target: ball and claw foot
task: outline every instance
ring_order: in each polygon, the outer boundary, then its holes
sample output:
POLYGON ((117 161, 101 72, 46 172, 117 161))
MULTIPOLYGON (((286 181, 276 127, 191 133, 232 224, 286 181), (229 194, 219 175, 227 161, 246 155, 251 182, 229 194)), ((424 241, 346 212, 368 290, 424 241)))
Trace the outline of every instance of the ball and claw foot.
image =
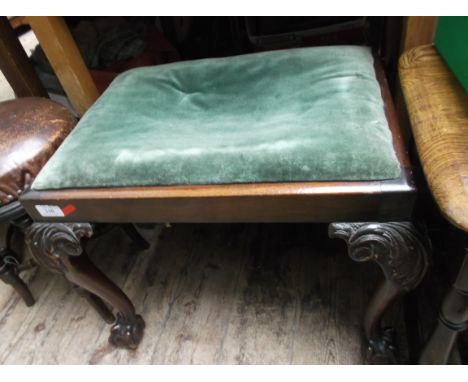
POLYGON ((137 348, 142 339, 144 331, 145 325, 143 318, 139 315, 134 316, 131 320, 126 319, 122 314, 118 313, 117 316, 116 323, 112 326, 111 330, 111 334, 109 338, 109 342, 114 346, 134 350, 137 348))
POLYGON ((398 364, 398 358, 399 360, 398 352, 396 336, 396 332, 392 327, 383 329, 380 337, 374 339, 370 339, 367 350, 366 359, 366 363, 370 365, 381 365, 385 364, 390 365, 398 364))

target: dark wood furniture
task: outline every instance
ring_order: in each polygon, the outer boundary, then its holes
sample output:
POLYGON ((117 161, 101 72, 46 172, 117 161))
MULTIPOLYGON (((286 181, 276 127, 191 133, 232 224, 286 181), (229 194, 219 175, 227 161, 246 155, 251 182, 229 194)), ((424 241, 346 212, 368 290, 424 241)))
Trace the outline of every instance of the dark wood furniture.
MULTIPOLYGON (((400 60, 399 72, 416 146, 429 187, 444 217, 452 224, 464 232, 468 232, 468 96, 434 47, 429 45, 414 48, 404 53, 400 60)), ((468 261, 465 259, 453 288, 442 304, 439 323, 421 356, 420 363, 446 363, 458 333, 468 327, 468 261)))
POLYGON ((30 248, 37 261, 55 271, 91 294, 110 303, 117 311, 117 322, 112 326, 110 341, 116 345, 135 348, 141 340, 145 323, 124 293, 91 264, 81 246, 81 239, 93 235, 93 223, 131 222, 135 223, 154 222, 336 222, 329 225, 329 237, 346 240, 350 255, 356 261, 375 261, 382 269, 386 279, 377 290, 367 310, 364 327, 369 344, 369 354, 373 362, 396 362, 392 331, 381 327, 382 316, 395 299, 418 285, 427 270, 430 246, 425 236, 411 222, 415 191, 409 160, 401 135, 387 83, 382 69, 377 62, 376 71, 385 105, 385 112, 393 137, 394 148, 401 166, 401 178, 389 181, 355 182, 308 182, 286 183, 232 184, 225 185, 80 189, 51 191, 31 191, 22 196, 21 203, 36 223, 25 229, 30 248), (36 205, 51 205, 62 217, 44 217, 36 210, 36 205))

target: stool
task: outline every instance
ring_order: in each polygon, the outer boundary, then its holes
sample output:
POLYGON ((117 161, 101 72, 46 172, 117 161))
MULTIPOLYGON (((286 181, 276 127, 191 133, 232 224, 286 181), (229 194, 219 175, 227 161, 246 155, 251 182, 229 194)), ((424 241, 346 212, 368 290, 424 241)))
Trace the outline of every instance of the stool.
MULTIPOLYGON (((400 59, 399 68, 400 77, 417 149, 428 185, 442 214, 450 223, 464 232, 468 232, 468 96, 433 45, 418 46, 404 53, 400 59)), ((452 289, 448 294, 442 305, 438 325, 420 357, 420 363, 446 363, 456 339, 458 332, 468 328, 468 256, 460 269, 452 289)))
POLYGON ((33 304, 34 300, 27 286, 19 277, 21 256, 13 251, 10 244, 13 224, 25 223, 29 218, 18 200, 19 196, 29 188, 38 173, 75 125, 75 119, 66 108, 54 102, 44 98, 28 97, 30 98, 21 98, 0 103, 0 129, 2 138, 0 144, 0 279, 4 282, 11 285, 20 295, 28 306, 33 304))
POLYGON ((375 362, 397 362, 393 331, 382 327, 382 317, 394 300, 419 285, 427 269, 430 246, 424 233, 411 223, 415 192, 408 155, 402 141, 387 83, 378 59, 366 47, 342 46, 295 49, 185 62, 134 69, 120 75, 82 118, 73 132, 36 178, 31 190, 21 196, 20 201, 35 222, 26 231, 26 241, 37 261, 58 272, 73 283, 106 300, 118 310, 117 321, 111 328, 110 343, 134 349, 142 339, 144 322, 127 296, 90 263, 80 241, 94 233, 91 223, 216 222, 330 222, 329 237, 345 240, 352 259, 362 262, 374 261, 382 268, 385 278, 369 304, 364 322, 370 358, 375 362))

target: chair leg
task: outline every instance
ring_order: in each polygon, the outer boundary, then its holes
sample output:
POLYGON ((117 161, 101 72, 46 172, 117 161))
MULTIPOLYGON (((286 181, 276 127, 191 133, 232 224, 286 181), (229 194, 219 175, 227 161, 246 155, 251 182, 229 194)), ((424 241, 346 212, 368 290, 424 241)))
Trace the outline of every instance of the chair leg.
POLYGON ((368 341, 368 363, 398 363, 394 330, 390 328, 383 328, 381 322, 386 311, 397 298, 415 288, 422 280, 428 268, 431 247, 428 238, 419 232, 411 222, 390 222, 388 223, 332 223, 329 227, 329 237, 334 238, 339 238, 346 241, 350 257, 354 260, 360 262, 374 261, 379 265, 385 275, 385 279, 374 294, 367 308, 364 321, 365 334, 368 341))
POLYGON ((464 330, 468 327, 468 253, 459 272, 455 283, 443 301, 438 320, 437 326, 428 342, 424 348, 419 361, 420 364, 446 364, 458 336, 458 333, 464 330))
POLYGON ((80 242, 82 237, 89 237, 93 234, 91 225, 86 223, 34 223, 25 229, 26 241, 34 257, 39 264, 54 272, 62 275, 73 284, 108 303, 117 310, 117 319, 111 330, 111 334, 109 340, 113 345, 132 349, 136 349, 142 338, 145 324, 141 316, 136 314, 134 306, 127 296, 92 263, 84 252, 80 242))
POLYGON ((11 236, 11 225, 7 224, 2 224, 0 227, 0 280, 9 285, 11 285, 24 301, 27 306, 32 306, 35 302, 35 301, 28 287, 23 280, 19 277, 20 269, 20 263, 18 255, 13 251, 12 251, 10 246, 11 236))
POLYGON ((16 257, 11 254, 0 254, 0 280, 7 284, 11 285, 15 290, 21 297, 27 306, 31 306, 34 305, 35 301, 30 290, 26 284, 19 276, 18 262, 16 259, 16 257))

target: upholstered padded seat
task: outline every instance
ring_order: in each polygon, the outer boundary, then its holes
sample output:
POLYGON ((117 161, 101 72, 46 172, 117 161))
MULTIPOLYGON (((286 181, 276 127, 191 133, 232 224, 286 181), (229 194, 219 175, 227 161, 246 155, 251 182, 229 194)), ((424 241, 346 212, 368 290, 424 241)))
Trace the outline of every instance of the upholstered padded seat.
POLYGON ((0 103, 0 207, 16 200, 20 194, 29 188, 32 182, 41 169, 72 129, 76 122, 72 114, 62 105, 45 98, 25 97, 0 103))
POLYGON ((86 114, 32 184, 35 190, 78 188, 203 184, 340 180, 382 180, 400 177, 400 167, 393 148, 391 134, 385 115, 380 87, 375 75, 373 57, 368 48, 355 46, 304 48, 184 62, 131 70, 119 76, 86 114))
POLYGON ((23 226, 28 222, 25 211, 17 199, 22 194, 30 188, 32 182, 42 167, 52 155, 75 125, 76 121, 72 114, 64 107, 48 99, 32 97, 28 97, 0 102, 0 268, 0 280, 12 286, 24 300, 27 306, 33 305, 35 300, 26 284, 19 276, 20 269, 19 265, 23 258, 23 253, 18 253, 10 246, 11 222, 23 226))

